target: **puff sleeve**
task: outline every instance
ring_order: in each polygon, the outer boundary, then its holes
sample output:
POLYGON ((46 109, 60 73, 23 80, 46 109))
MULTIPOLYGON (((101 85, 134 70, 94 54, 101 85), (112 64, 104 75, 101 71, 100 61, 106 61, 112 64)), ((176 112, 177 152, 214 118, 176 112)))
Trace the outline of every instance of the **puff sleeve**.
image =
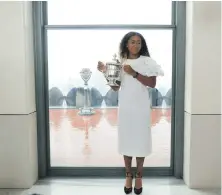
POLYGON ((154 60, 151 58, 148 57, 144 58, 144 65, 143 65, 141 73, 145 76, 149 76, 147 77, 154 76, 164 76, 164 72, 161 66, 154 60))

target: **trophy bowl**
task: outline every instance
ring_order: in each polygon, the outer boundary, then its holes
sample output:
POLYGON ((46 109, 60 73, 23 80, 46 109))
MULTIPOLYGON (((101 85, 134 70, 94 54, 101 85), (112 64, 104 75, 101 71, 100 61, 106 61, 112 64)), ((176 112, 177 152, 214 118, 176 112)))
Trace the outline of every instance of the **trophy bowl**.
POLYGON ((88 82, 91 77, 92 73, 90 69, 88 68, 83 68, 80 73, 80 75, 83 80, 86 86, 87 84, 88 86, 88 82))
POLYGON ((121 81, 121 74, 122 66, 120 62, 119 62, 117 58, 116 60, 116 55, 114 55, 113 61, 109 62, 106 62, 106 70, 104 74, 104 75, 108 82, 107 85, 112 86, 119 86, 121 81))

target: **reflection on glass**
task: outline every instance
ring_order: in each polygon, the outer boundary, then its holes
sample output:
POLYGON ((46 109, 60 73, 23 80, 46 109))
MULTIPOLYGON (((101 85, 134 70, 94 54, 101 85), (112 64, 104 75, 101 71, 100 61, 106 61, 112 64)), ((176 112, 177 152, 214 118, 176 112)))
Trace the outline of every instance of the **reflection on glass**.
MULTIPOLYGON (((117 135, 118 123, 117 119, 118 109, 118 92, 111 90, 102 74, 97 71, 97 60, 108 61, 112 58, 113 53, 117 53, 120 40, 124 34, 129 31, 123 30, 95 30, 61 31, 49 30, 48 35, 49 93, 50 134, 51 166, 67 166, 76 167, 95 166, 99 167, 118 166, 123 166, 122 158, 117 151, 117 135), (83 116, 79 115, 79 109, 84 106, 84 84, 80 74, 82 68, 89 68, 92 72, 91 78, 88 82, 91 106, 94 108, 95 114, 88 116, 83 116)), ((164 78, 159 76, 155 90, 148 88, 147 91, 152 99, 152 122, 153 154, 146 159, 145 166, 154 167, 166 167, 170 166, 171 141, 171 106, 172 98, 171 87, 172 65, 172 30, 141 30, 139 31, 146 39, 151 55, 163 67, 165 74, 164 78)))
MULTIPOLYGON (((50 128, 51 150, 51 166, 60 166, 76 167, 93 166, 102 167, 115 166, 119 167, 123 165, 122 159, 117 152, 117 108, 111 108, 107 109, 96 109, 95 115, 87 116, 81 116, 78 114, 78 110, 72 109, 50 109, 50 121, 51 123, 50 128)), ((166 167, 170 166, 170 148, 171 126, 170 122, 171 108, 166 108, 164 109, 158 108, 152 110, 152 126, 153 148, 153 153, 149 156, 145 162, 145 166, 154 167, 166 167)))

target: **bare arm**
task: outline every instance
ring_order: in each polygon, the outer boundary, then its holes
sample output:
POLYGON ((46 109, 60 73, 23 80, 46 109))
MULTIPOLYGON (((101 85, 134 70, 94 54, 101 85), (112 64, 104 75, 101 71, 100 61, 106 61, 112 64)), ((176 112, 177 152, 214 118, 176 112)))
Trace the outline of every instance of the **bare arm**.
POLYGON ((135 78, 144 85, 153 88, 156 86, 156 76, 149 76, 151 77, 145 76, 137 72, 133 69, 132 68, 130 65, 124 65, 123 70, 127 73, 135 78))
POLYGON ((142 83, 143 85, 148 86, 152 88, 155 88, 156 84, 156 76, 147 77, 147 76, 142 75, 138 73, 138 75, 136 79, 142 83))

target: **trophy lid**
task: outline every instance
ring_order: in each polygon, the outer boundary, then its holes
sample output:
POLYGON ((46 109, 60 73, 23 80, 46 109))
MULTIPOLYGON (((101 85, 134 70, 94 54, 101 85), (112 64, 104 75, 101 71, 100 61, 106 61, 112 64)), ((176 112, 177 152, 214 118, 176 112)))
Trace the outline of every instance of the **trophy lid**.
POLYGON ((120 66, 121 64, 119 60, 117 58, 116 52, 113 56, 113 57, 112 61, 106 62, 106 65, 113 65, 120 66))

